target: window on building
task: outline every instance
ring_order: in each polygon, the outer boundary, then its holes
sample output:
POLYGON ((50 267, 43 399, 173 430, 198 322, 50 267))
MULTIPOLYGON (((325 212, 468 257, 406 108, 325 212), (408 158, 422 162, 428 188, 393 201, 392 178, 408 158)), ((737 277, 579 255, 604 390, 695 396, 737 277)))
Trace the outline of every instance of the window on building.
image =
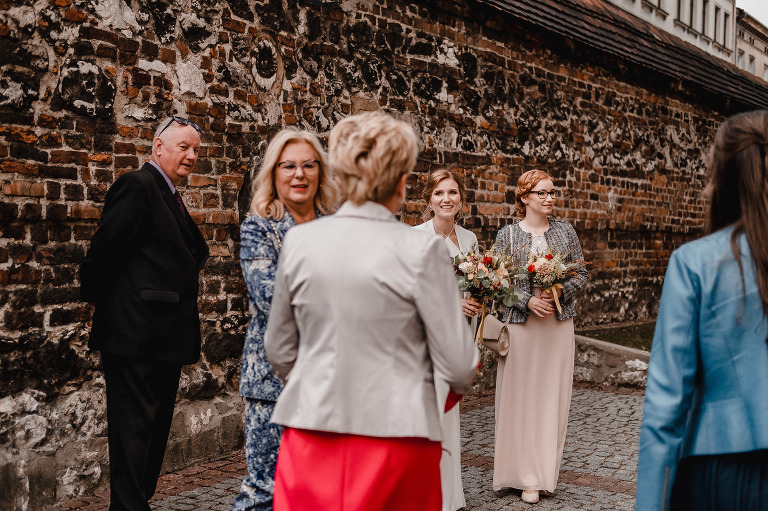
POLYGON ((750 55, 749 58, 749 65, 748 69, 749 73, 754 74, 755 74, 755 60, 754 56, 750 55))
POLYGON ((730 14, 724 11, 723 18, 723 45, 727 48, 729 47, 730 29, 730 14))
POLYGON ((677 0, 677 19, 682 22, 683 20, 683 0, 677 0))
POLYGON ((720 42, 719 39, 720 32, 719 28, 720 22, 720 7, 716 6, 715 5, 714 24, 714 34, 713 38, 716 42, 720 42))
POLYGON ((763 79, 767 81, 768 81, 768 65, 764 65, 763 74, 763 79))
POLYGON ((688 24, 692 29, 694 26, 695 4, 695 0, 690 0, 689 5, 689 24, 688 24))
POLYGON ((744 54, 743 50, 738 52, 737 63, 737 67, 741 69, 744 69, 744 54))
POLYGON ((702 5, 702 14, 701 33, 707 35, 707 15, 709 8, 709 0, 703 0, 702 5))

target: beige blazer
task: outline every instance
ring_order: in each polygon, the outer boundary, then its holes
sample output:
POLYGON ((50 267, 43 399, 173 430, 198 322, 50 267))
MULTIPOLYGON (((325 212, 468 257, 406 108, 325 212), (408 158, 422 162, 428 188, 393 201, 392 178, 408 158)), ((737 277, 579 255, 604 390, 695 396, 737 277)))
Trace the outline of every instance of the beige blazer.
POLYGON ((456 392, 468 392, 479 357, 461 312, 455 283, 442 241, 436 236, 428 236, 398 221, 388 209, 370 201, 358 207, 347 201, 336 214, 294 227, 286 236, 280 256, 274 294, 265 339, 267 358, 278 375, 287 383, 275 406, 272 421, 289 427, 381 437, 423 437, 441 441, 440 414, 445 403, 437 403, 433 374, 437 370, 456 392))

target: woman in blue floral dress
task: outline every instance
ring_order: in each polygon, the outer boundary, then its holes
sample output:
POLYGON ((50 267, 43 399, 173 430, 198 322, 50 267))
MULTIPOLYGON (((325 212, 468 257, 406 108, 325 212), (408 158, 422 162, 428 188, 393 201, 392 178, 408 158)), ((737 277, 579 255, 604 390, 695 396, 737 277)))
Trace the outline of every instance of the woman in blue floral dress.
POLYGON ((245 433, 247 474, 233 506, 233 511, 250 510, 271 510, 275 468, 282 430, 281 426, 270 423, 274 406, 283 386, 266 359, 263 340, 272 299, 278 259, 284 235, 290 227, 332 212, 336 207, 337 187, 326 165, 326 155, 314 133, 285 128, 271 140, 264 156, 261 168, 253 183, 249 215, 241 225, 241 267, 248 290, 250 319, 244 344, 241 370, 240 393, 245 398, 245 433))

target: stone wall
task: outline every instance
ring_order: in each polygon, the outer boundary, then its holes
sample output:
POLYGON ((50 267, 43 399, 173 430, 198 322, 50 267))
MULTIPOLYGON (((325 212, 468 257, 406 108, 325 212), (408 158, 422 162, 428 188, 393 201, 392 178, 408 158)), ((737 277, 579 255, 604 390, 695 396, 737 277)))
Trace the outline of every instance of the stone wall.
POLYGON ((288 124, 314 130, 324 137, 340 118, 359 111, 381 108, 411 124, 420 136, 421 154, 402 215, 409 224, 419 222, 422 184, 428 170, 445 165, 465 175, 469 191, 466 223, 487 246, 511 217, 514 184, 521 171, 546 168, 567 194, 558 211, 580 233, 592 280, 580 304, 579 326, 649 320, 655 315, 665 264, 672 249, 701 231, 703 208, 700 196, 707 144, 729 105, 683 90, 664 76, 648 76, 643 70, 475 2, 271 0, 37 0, 0 0, 0 285, 0 488, 0 509, 37 509, 50 502, 82 495, 106 484, 108 471, 103 385, 96 355, 86 350, 91 307, 79 300, 77 269, 98 222, 106 190, 119 175, 135 169, 150 156, 152 131, 161 118, 173 113, 189 117, 203 127, 201 158, 195 173, 181 193, 209 242, 212 256, 200 277, 204 344, 201 363, 185 368, 166 468, 174 468, 234 447, 242 441, 241 407, 237 394, 240 355, 247 318, 247 298, 238 263, 238 227, 248 200, 249 172, 257 166, 270 135, 288 124))

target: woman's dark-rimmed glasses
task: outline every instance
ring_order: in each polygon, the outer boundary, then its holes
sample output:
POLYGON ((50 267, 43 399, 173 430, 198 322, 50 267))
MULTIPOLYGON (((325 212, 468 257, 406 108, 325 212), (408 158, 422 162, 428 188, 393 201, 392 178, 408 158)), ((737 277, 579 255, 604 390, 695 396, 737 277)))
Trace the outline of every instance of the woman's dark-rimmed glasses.
MULTIPOLYGON (((278 162, 277 167, 283 175, 288 176, 294 175, 298 167, 297 162, 289 161, 278 162)), ((318 160, 307 160, 300 165, 304 173, 308 175, 313 175, 319 171, 319 166, 320 164, 318 160)))
POLYGON ((199 126, 194 122, 188 119, 181 117, 174 116, 168 123, 158 134, 156 138, 160 136, 174 121, 184 126, 192 126, 198 133, 201 131, 199 126))
POLYGON ((557 199, 560 195, 560 191, 558 190, 552 190, 548 191, 544 190, 533 190, 528 192, 529 194, 534 193, 541 199, 546 199, 548 194, 552 199, 557 199))

